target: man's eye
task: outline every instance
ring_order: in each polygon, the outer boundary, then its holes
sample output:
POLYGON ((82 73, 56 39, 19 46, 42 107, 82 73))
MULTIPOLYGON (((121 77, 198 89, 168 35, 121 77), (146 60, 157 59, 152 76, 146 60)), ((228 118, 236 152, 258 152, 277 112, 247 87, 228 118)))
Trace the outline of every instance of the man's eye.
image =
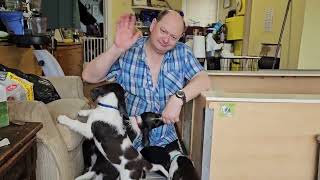
POLYGON ((172 36, 170 37, 174 40, 175 40, 179 39, 175 36, 172 36))

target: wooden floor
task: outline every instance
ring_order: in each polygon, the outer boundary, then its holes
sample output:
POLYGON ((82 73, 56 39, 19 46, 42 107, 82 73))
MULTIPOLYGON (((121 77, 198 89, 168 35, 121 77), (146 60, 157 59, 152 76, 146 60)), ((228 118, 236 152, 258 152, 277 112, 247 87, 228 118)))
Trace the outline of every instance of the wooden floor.
POLYGON ((164 177, 159 175, 159 174, 152 172, 148 173, 147 172, 147 176, 146 180, 165 180, 168 179, 164 177))

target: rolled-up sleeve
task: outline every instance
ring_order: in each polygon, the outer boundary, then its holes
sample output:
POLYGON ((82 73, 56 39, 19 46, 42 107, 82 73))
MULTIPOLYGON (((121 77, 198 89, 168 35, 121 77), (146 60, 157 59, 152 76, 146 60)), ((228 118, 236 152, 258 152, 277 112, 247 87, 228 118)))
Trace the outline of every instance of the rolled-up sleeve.
POLYGON ((200 64, 198 60, 193 54, 190 48, 186 48, 185 65, 183 69, 184 71, 185 77, 187 80, 191 80, 197 73, 204 70, 204 69, 201 64, 200 64))
POLYGON ((106 76, 106 79, 109 80, 114 79, 112 78, 118 79, 120 75, 121 70, 119 61, 116 61, 111 67, 109 71, 106 76))

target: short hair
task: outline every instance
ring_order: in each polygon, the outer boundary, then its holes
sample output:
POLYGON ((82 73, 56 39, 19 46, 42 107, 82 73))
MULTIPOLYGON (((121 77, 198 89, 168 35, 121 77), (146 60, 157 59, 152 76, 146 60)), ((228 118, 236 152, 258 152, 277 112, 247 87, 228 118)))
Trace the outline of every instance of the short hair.
POLYGON ((174 10, 168 9, 162 11, 158 14, 157 18, 156 18, 158 22, 165 16, 170 12, 176 12, 182 17, 183 25, 183 32, 185 31, 186 27, 185 20, 184 22, 183 16, 184 18, 184 13, 181 11, 174 10))

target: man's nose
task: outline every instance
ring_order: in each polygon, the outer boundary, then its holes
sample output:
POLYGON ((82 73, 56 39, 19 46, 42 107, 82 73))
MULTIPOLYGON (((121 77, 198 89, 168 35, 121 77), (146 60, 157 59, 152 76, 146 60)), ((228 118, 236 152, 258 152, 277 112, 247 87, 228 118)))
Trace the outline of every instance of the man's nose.
POLYGON ((166 44, 169 43, 170 37, 169 35, 165 35, 163 39, 163 40, 166 44))

